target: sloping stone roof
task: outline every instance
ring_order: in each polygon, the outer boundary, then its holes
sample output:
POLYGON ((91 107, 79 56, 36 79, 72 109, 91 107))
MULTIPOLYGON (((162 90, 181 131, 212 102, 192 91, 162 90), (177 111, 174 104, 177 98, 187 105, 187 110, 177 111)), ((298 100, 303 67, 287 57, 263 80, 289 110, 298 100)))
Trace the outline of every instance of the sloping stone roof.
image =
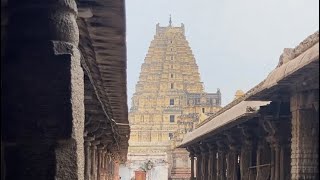
POLYGON ((298 82, 302 82, 307 83, 308 79, 312 79, 313 83, 308 85, 309 87, 313 86, 317 86, 315 82, 319 82, 319 31, 310 36, 291 51, 292 53, 289 58, 282 54, 280 60, 278 67, 272 71, 262 83, 260 87, 255 90, 250 96, 247 96, 246 100, 270 100, 275 99, 277 94, 284 94, 289 92, 282 90, 292 88, 292 86, 296 86, 296 88, 301 88, 297 86, 303 86, 303 84, 298 85, 298 82), (282 59, 287 58, 285 62, 282 59))
POLYGON ((119 151, 126 157, 128 145, 128 141, 130 134, 130 129, 128 119, 127 94, 126 85, 127 82, 126 77, 127 60, 126 55, 126 38, 125 15, 125 11, 124 0, 111 1, 95 0, 79 0, 78 3, 79 12, 81 11, 80 17, 82 22, 79 26, 80 30, 85 27, 86 34, 84 38, 84 47, 89 47, 86 52, 89 52, 86 58, 91 57, 85 61, 90 61, 88 69, 97 90, 97 94, 101 100, 102 106, 105 111, 106 115, 111 122, 112 128, 114 132, 121 139, 117 142, 119 151))
POLYGON ((309 36, 300 43, 299 45, 292 49, 293 48, 285 48, 279 59, 279 62, 277 67, 279 67, 302 54, 304 52, 313 46, 317 43, 319 43, 319 31, 316 31, 316 32, 309 36))
POLYGON ((181 147, 185 147, 189 144, 198 140, 209 134, 213 134, 218 132, 222 129, 228 125, 240 123, 241 120, 246 120, 255 115, 256 115, 261 105, 262 106, 269 105, 270 101, 242 101, 237 104, 233 106, 219 114, 214 116, 210 121, 205 124, 205 125, 198 128, 189 133, 187 133, 182 142, 180 146, 181 147))
POLYGON ((225 112, 231 108, 235 106, 246 99, 250 96, 257 91, 264 82, 265 81, 263 81, 248 91, 242 96, 234 100, 230 103, 225 106, 211 116, 206 119, 197 125, 196 128, 198 128, 202 126, 210 121, 221 114, 225 112))

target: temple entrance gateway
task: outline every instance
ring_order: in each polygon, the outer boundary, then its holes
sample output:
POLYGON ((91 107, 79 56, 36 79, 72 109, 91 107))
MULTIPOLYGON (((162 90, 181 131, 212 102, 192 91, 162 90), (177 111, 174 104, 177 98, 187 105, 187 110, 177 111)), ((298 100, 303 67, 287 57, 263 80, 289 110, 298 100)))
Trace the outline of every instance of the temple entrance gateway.
POLYGON ((148 162, 152 162, 153 166, 146 173, 146 178, 153 180, 178 180, 189 179, 191 166, 188 152, 184 149, 175 147, 181 143, 184 135, 193 130, 196 125, 219 109, 221 104, 221 94, 219 90, 214 93, 206 93, 203 86, 195 59, 189 46, 185 34, 185 28, 183 24, 179 27, 172 26, 171 18, 168 26, 162 27, 158 24, 156 26, 156 33, 151 43, 147 54, 141 68, 140 78, 136 85, 136 91, 133 95, 132 100, 132 105, 129 114, 129 118, 131 130, 126 168, 128 169, 122 172, 126 172, 133 176, 133 169, 139 168, 148 162))

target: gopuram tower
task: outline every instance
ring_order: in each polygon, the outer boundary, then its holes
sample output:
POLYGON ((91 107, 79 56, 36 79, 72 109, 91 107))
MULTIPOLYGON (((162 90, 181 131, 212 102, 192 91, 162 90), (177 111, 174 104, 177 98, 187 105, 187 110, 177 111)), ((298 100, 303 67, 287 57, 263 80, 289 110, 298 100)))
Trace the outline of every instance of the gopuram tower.
POLYGON ((126 174, 130 174, 128 179, 134 177, 134 172, 138 170, 142 170, 146 171, 147 179, 154 180, 183 179, 188 179, 190 176, 190 161, 188 157, 188 153, 183 149, 174 148, 182 141, 183 136, 188 132, 192 131, 196 124, 200 122, 220 108, 221 102, 221 95, 219 90, 215 93, 205 93, 196 62, 185 36, 185 29, 182 23, 180 28, 172 26, 171 17, 168 27, 160 27, 158 23, 156 26, 156 33, 152 41, 147 54, 141 68, 139 80, 136 85, 136 91, 133 95, 131 108, 129 114, 129 119, 131 130, 126 174))

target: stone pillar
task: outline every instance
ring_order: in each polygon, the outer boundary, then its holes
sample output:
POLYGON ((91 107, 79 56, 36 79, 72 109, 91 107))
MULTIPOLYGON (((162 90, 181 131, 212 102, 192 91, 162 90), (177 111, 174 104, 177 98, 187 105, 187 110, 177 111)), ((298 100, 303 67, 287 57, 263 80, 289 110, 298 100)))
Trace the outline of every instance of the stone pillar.
POLYGON ((112 154, 110 151, 107 155, 108 169, 108 177, 107 175, 108 179, 108 180, 112 180, 113 174, 113 169, 112 160, 111 156, 112 158, 112 154))
POLYGON ((266 178, 270 177, 270 170, 271 172, 270 163, 270 149, 264 139, 265 138, 261 138, 258 143, 257 151, 256 164, 257 176, 257 180, 266 178))
POLYGON ((218 180, 226 180, 226 150, 225 146, 222 141, 217 141, 218 150, 217 171, 218 180))
MULTIPOLYGON (((290 167, 289 162, 291 161, 287 158, 290 156, 290 152, 286 146, 288 146, 289 142, 290 130, 289 131, 290 121, 287 119, 279 119, 279 117, 275 117, 272 115, 262 115, 264 116, 262 120, 260 122, 265 131, 269 134, 266 138, 267 141, 270 145, 269 159, 265 160, 265 162, 267 162, 271 164, 270 171, 270 180, 281 180, 286 178, 290 178, 288 176, 289 172, 288 171, 290 167)), ((266 158, 266 155, 262 156, 266 158)))
POLYGON ((217 161, 216 157, 217 151, 216 146, 213 144, 208 144, 209 152, 208 169, 208 179, 217 179, 217 161))
POLYGON ((79 33, 76 22, 77 14, 77 8, 75 0, 44 1, 40 0, 30 1, 8 1, 8 18, 7 39, 5 57, 0 61, 3 65, 1 83, 2 107, 2 120, 3 134, 13 139, 19 148, 15 160, 17 165, 12 172, 9 179, 59 179, 80 180, 84 179, 84 144, 83 140, 84 122, 84 92, 83 71, 80 64, 80 54, 78 49, 79 33))
POLYGON ((238 168, 237 163, 238 165, 238 152, 237 147, 233 145, 229 145, 229 150, 227 156, 227 179, 230 180, 236 180, 238 179, 238 175, 237 172, 238 168))
POLYGON ((198 146, 195 152, 196 158, 197 156, 196 165, 196 180, 203 180, 201 179, 202 177, 201 170, 202 166, 201 165, 202 161, 202 157, 201 152, 199 147, 198 146))
POLYGON ((287 178, 286 176, 290 173, 288 171, 290 164, 289 166, 289 161, 288 156, 290 156, 290 151, 288 151, 288 148, 286 148, 288 142, 281 140, 284 137, 279 137, 274 136, 266 138, 269 140, 270 146, 270 161, 269 161, 271 165, 270 170, 270 180, 281 180, 287 178))
POLYGON ((226 155, 225 151, 218 150, 218 160, 217 171, 218 175, 217 175, 219 180, 226 180, 226 155))
POLYGON ((106 153, 106 149, 104 149, 102 153, 103 157, 102 155, 102 164, 103 162, 102 166, 104 170, 106 167, 106 159, 105 161, 106 153))
POLYGON ((280 180, 285 179, 285 180, 290 178, 291 177, 290 172, 290 165, 291 151, 289 142, 285 142, 281 147, 280 154, 280 180))
POLYGON ((319 122, 319 114, 318 110, 314 104, 319 102, 319 90, 314 90, 312 91, 307 91, 296 93, 291 97, 290 102, 290 107, 292 115, 292 123, 291 158, 291 179, 294 180, 303 179, 308 180, 315 179, 319 179, 319 142, 319 122))
POLYGON ((252 159, 252 150, 253 146, 252 145, 252 141, 250 140, 244 140, 244 142, 242 144, 240 155, 240 169, 241 179, 249 179, 249 170, 248 170, 251 165, 252 159))
POLYGON ((97 180, 97 145, 100 144, 100 141, 93 141, 91 144, 91 180, 97 180))
POLYGON ((270 154, 270 165, 271 163, 270 172, 270 180, 274 180, 275 178, 275 151, 273 147, 271 145, 270 154))
POLYGON ((90 141, 93 139, 85 138, 85 144, 84 142, 85 150, 85 172, 84 179, 86 180, 90 180, 91 176, 90 177, 91 173, 91 159, 92 161, 91 155, 91 151, 90 149, 91 145, 90 141))
POLYGON ((189 155, 191 163, 191 175, 190 180, 194 180, 195 179, 194 174, 194 153, 192 152, 190 152, 190 155, 189 155))
POLYGON ((102 165, 101 172, 102 180, 105 180, 106 172, 106 162, 105 158, 106 154, 106 149, 103 149, 102 154, 102 158, 101 162, 102 160, 102 165))
POLYGON ((109 171, 110 169, 109 178, 111 180, 113 180, 114 172, 114 162, 112 158, 110 156, 110 167, 109 171))
POLYGON ((208 179, 208 164, 209 154, 207 144, 204 144, 200 146, 201 154, 202 158, 201 165, 201 179, 204 180, 208 179))
POLYGON ((281 168, 284 168, 280 166, 280 155, 281 157, 280 151, 280 147, 279 143, 275 143, 271 144, 271 166, 272 164, 270 178, 272 180, 280 180, 280 176, 281 168))
POLYGON ((113 173, 114 171, 113 175, 113 179, 115 180, 119 180, 119 164, 120 162, 118 158, 120 157, 117 157, 114 161, 114 166, 113 173))
POLYGON ((108 162, 109 162, 108 159, 108 152, 106 149, 105 153, 106 151, 104 159, 105 165, 105 180, 109 179, 108 178, 108 167, 109 169, 108 162))
POLYGON ((100 145, 99 146, 97 150, 97 180, 101 180, 102 170, 102 152, 104 147, 100 145))

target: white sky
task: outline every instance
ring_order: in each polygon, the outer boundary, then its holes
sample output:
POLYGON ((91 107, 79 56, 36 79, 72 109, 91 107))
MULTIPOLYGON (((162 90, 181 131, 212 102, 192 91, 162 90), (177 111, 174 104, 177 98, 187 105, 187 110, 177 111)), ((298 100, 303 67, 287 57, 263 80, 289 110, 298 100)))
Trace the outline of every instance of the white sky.
POLYGON ((127 40, 127 52, 128 66, 127 70, 128 90, 128 106, 131 107, 131 99, 132 95, 135 91, 135 85, 138 80, 141 65, 143 62, 151 41, 155 33, 156 24, 160 22, 160 26, 168 26, 169 14, 171 14, 174 27, 184 23, 186 31, 186 36, 198 64, 202 82, 204 82, 205 92, 216 92, 216 88, 220 88, 222 95, 222 104, 223 106, 231 102, 237 89, 241 89, 245 92, 262 81, 277 64, 283 49, 288 47, 292 48, 299 44, 302 40, 319 29, 319 0, 215 0, 126 0, 127 40))

